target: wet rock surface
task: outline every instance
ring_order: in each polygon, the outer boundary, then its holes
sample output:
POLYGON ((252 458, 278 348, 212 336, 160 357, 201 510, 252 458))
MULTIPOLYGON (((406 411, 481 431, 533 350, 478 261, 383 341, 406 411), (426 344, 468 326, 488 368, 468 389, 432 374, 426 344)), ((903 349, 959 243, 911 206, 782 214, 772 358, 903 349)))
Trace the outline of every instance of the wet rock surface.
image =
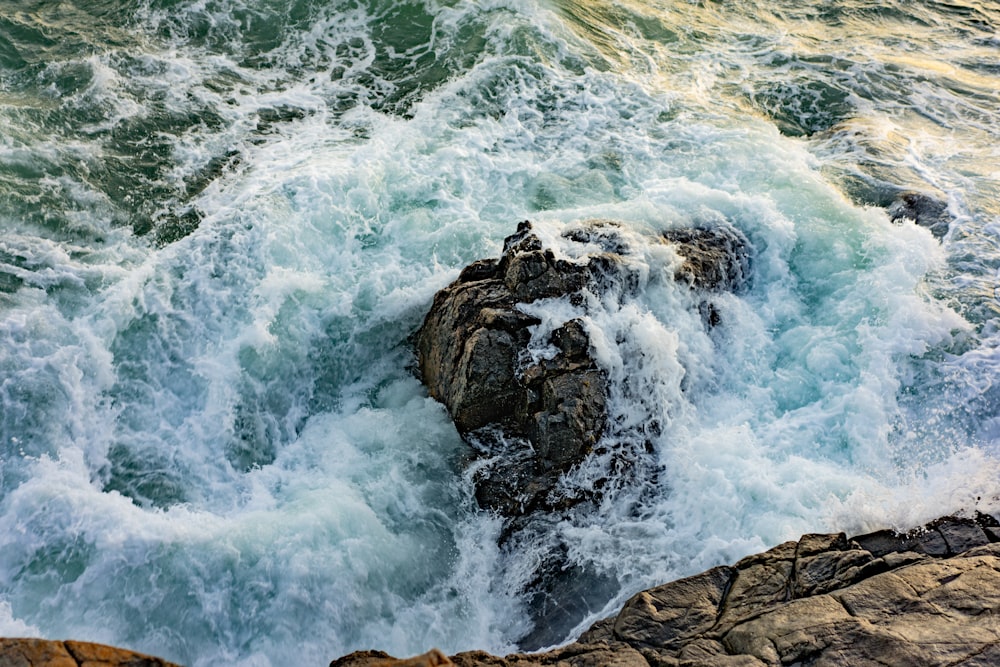
POLYGON ((616 578, 572 561, 555 525, 588 515, 606 497, 628 487, 653 487, 658 473, 651 441, 659 425, 645 423, 638 433, 624 432, 609 414, 609 378, 598 364, 591 338, 592 315, 639 297, 649 275, 641 253, 662 243, 674 247, 679 262, 657 266, 674 269, 674 276, 656 276, 691 289, 693 303, 708 328, 719 322, 711 300, 719 291, 743 289, 749 276, 750 244, 740 232, 724 224, 714 228, 674 230, 657 237, 628 234, 617 222, 589 221, 565 227, 559 237, 524 222, 505 241, 501 257, 477 261, 465 268, 455 282, 439 292, 415 339, 421 375, 430 394, 448 409, 472 456, 468 471, 478 506, 505 518, 499 542, 511 575, 518 583, 531 628, 518 642, 530 650, 561 641, 580 621, 602 608, 620 587, 616 578), (563 319, 541 320, 551 312, 570 313, 563 319), (583 467, 585 484, 572 479, 583 467), (545 299, 558 299, 553 305, 535 303, 545 299))
POLYGON ((596 262, 578 264, 555 257, 532 232, 529 223, 521 223, 517 233, 507 238, 500 260, 482 260, 467 267, 456 282, 439 293, 416 338, 420 369, 430 394, 446 405, 460 433, 486 456, 512 450, 477 477, 476 497, 481 506, 509 517, 524 514, 540 506, 562 472, 581 460, 600 438, 604 428, 606 392, 605 379, 589 354, 589 336, 580 321, 569 321, 550 336, 559 353, 552 358, 529 364, 524 358, 534 327, 541 321, 519 310, 516 304, 575 293, 598 278, 596 262), (532 450, 518 449, 512 440, 530 441, 532 450))
POLYGON ((684 228, 669 230, 663 233, 663 239, 675 246, 684 262, 674 278, 692 286, 712 291, 742 291, 750 281, 751 274, 749 244, 744 235, 734 228, 726 226, 709 228, 684 228))
POLYGON ((910 220, 918 225, 928 228, 935 237, 942 238, 948 233, 952 221, 946 202, 928 194, 910 191, 905 191, 898 194, 887 208, 890 218, 894 222, 899 223, 905 220, 910 220))
POLYGON ((905 535, 884 531, 848 538, 843 534, 811 534, 726 566, 644 591, 629 600, 617 616, 596 623, 573 644, 545 653, 496 656, 472 651, 445 658, 438 652, 399 662, 385 654, 355 653, 331 663, 332 667, 408 666, 453 664, 465 667, 594 666, 777 667, 781 665, 960 665, 968 667, 1000 664, 1000 541, 1000 524, 991 516, 979 514, 972 518, 945 517, 905 535))
MULTIPOLYGON (((626 250, 615 223, 594 221, 567 230, 562 238, 595 249, 574 260, 562 258, 544 244, 529 222, 520 223, 516 233, 506 239, 501 258, 480 260, 465 268, 454 283, 438 293, 416 339, 420 372, 430 394, 446 405, 461 435, 489 462, 478 467, 475 478, 478 505, 507 517, 521 517, 537 510, 552 510, 581 499, 553 497, 552 493, 561 475, 582 461, 601 438, 607 425, 607 378, 592 356, 590 335, 584 322, 573 318, 551 332, 546 342, 555 354, 534 361, 527 352, 534 328, 541 322, 518 307, 552 297, 569 297, 575 304, 584 302, 583 290, 598 294, 612 287, 625 293, 638 289, 638 278, 624 256, 626 250)), ((659 240, 673 245, 684 260, 674 279, 704 291, 739 290, 749 278, 749 243, 736 229, 724 228, 672 230, 659 240)), ((710 324, 718 318, 712 309, 704 311, 710 324)))

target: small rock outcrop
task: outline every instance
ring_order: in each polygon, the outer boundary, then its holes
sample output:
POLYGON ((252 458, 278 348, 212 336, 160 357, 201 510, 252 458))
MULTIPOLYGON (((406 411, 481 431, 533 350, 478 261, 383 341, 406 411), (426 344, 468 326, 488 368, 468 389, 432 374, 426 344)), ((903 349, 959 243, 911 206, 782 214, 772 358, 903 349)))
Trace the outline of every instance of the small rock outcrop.
POLYGON ((516 455, 498 463, 501 468, 479 476, 476 493, 480 506, 510 516, 526 513, 540 505, 560 474, 581 460, 602 435, 605 417, 605 379, 589 354, 589 336, 580 321, 571 321, 551 334, 559 353, 554 357, 532 365, 525 361, 531 330, 540 321, 518 309, 516 305, 578 292, 616 263, 612 255, 580 264, 556 258, 551 249, 545 249, 528 222, 520 224, 518 232, 506 239, 500 260, 481 260, 467 267, 456 282, 439 292, 416 338, 420 369, 429 393, 446 405, 460 433, 480 450, 499 451, 506 440, 519 439, 533 443, 534 456, 516 455))
MULTIPOLYGON (((516 233, 506 239, 501 258, 478 261, 465 268, 455 282, 438 293, 415 339, 420 371, 429 393, 447 407, 461 435, 482 454, 494 460, 476 474, 476 496, 480 506, 508 517, 523 516, 537 509, 550 509, 567 500, 550 497, 560 475, 582 461, 604 434, 607 422, 607 378, 592 356, 589 332, 582 320, 572 319, 550 333, 548 341, 556 354, 534 361, 527 352, 533 329, 541 322, 518 307, 542 299, 567 296, 575 303, 584 303, 583 290, 598 294, 607 289, 636 290, 639 281, 623 255, 625 247, 614 222, 594 221, 572 228, 562 235, 569 242, 599 249, 581 254, 582 259, 564 259, 545 246, 528 221, 520 224, 516 233)), ((661 240, 674 245, 684 261, 675 278, 704 290, 738 289, 749 276, 749 244, 743 235, 729 227, 670 231, 661 240)), ((717 322, 717 314, 707 310, 710 322, 717 322)))
POLYGON ((386 654, 356 653, 332 662, 331 667, 388 667, 454 664, 462 667, 605 666, 628 667, 778 667, 782 665, 832 665, 871 666, 902 665, 975 667, 1000 664, 1000 524, 991 516, 978 514, 973 518, 945 517, 907 535, 884 531, 848 538, 843 534, 810 534, 739 562, 641 592, 629 600, 617 616, 596 623, 573 644, 545 653, 498 657, 479 652, 460 653, 443 662, 438 652, 431 663, 423 656, 399 663, 386 654))
POLYGON ((685 261, 675 275, 675 279, 695 287, 711 291, 741 291, 750 281, 750 258, 748 241, 737 229, 726 226, 708 228, 682 228, 669 230, 663 233, 663 238, 674 246, 685 261))
POLYGON ((179 666, 158 658, 106 645, 75 641, 57 641, 32 638, 0 638, 0 667, 179 667, 179 666))

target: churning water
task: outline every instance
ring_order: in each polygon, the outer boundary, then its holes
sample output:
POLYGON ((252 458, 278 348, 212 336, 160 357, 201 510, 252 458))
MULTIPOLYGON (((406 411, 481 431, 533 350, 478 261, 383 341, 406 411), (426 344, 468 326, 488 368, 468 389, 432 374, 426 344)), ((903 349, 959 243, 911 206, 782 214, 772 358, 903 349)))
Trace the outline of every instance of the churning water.
MULTIPOLYGON (((525 587, 552 552, 595 582, 591 608, 572 619, 578 629, 614 610, 632 593, 813 531, 906 527, 946 512, 994 509, 1000 469, 1000 307, 1000 4, 992 0, 792 2, 524 0, 4 0, 0 22, 0 633, 110 642, 194 665, 322 664, 351 649, 511 651, 533 629, 525 587), (438 290, 474 259, 499 255, 502 239, 526 218, 555 240, 564 226, 589 217, 620 220, 645 291, 633 299, 598 295, 584 320, 609 379, 618 438, 652 438, 655 474, 619 486, 599 507, 546 518, 546 529, 501 550, 501 521, 478 509, 472 494, 466 450, 442 406, 416 380, 410 339, 438 290), (706 332, 692 296, 667 280, 678 257, 648 239, 661 230, 725 221, 741 230, 755 247, 753 281, 744 293, 716 298, 720 325, 706 332), (908 190, 937 202, 934 230, 891 217, 886 208, 908 190)), ((553 300, 531 306, 546 328, 581 314, 568 302, 553 300)), ((588 485, 586 464, 565 483, 588 485)))

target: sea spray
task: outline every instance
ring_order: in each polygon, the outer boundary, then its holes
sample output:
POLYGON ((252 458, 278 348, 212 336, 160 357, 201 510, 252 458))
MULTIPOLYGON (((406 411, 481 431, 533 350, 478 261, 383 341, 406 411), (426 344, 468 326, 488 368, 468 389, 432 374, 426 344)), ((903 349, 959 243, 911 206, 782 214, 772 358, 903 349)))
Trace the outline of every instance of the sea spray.
MULTIPOLYGON (((412 655, 427 648, 509 650, 529 631, 520 590, 555 543, 571 565, 614 587, 580 621, 577 631, 644 587, 733 560, 804 532, 904 527, 959 508, 993 509, 996 472, 996 171, 995 7, 989 3, 895 3, 885 7, 661 3, 412 2, 108 2, 87 10, 16 0, 1 22, 0 145, 0 439, 0 630, 117 643, 192 665, 317 663, 361 647, 412 655), (414 379, 410 337, 438 291, 474 259, 499 255, 501 240, 529 218, 556 239, 566 226, 590 217, 620 220, 633 242, 646 289, 634 299, 607 298, 586 324, 616 379, 614 410, 636 427, 654 416, 662 425, 651 450, 656 477, 612 495, 598 508, 552 517, 545 539, 504 553, 499 519, 477 509, 467 478, 469 455, 446 415, 414 379), (713 299, 720 323, 706 332, 692 296, 665 278, 676 257, 640 241, 644 234, 725 221, 739 229, 756 248, 749 291, 713 299), (942 240, 907 219, 893 225, 882 208, 901 190, 918 190, 943 201, 951 221, 942 240)), ((542 314, 553 326, 572 313, 571 304, 552 302, 542 314)), ((591 470, 580 467, 566 483, 586 484, 591 470)))

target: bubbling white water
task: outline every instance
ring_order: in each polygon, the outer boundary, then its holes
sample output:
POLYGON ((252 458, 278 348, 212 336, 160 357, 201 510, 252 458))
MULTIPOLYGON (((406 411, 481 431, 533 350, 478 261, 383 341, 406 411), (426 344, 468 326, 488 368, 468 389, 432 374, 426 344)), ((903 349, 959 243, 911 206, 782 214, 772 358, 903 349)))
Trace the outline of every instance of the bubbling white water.
MULTIPOLYGON (((913 224, 892 225, 882 210, 853 206, 823 174, 834 157, 734 105, 709 105, 710 82, 729 76, 708 54, 668 77, 656 58, 612 62, 546 8, 526 1, 427 6, 439 54, 457 70, 419 94, 402 94, 422 49, 398 52, 399 72, 379 63, 378 20, 392 21, 385 6, 332 8, 277 41, 262 65, 244 45, 243 3, 195 2, 176 12, 144 9, 149 51, 125 76, 114 57, 98 56, 88 95, 114 108, 104 121, 112 126, 144 113, 153 91, 178 112, 206 106, 224 121, 221 130, 196 125, 170 138, 174 169, 163 177, 175 189, 226 150, 240 159, 184 202, 202 213, 197 230, 161 248, 109 223, 108 202, 83 188, 71 206, 78 243, 18 222, 0 243, 0 268, 22 282, 0 295, 3 455, 0 510, 0 632, 110 641, 194 665, 321 663, 351 649, 376 648, 398 653, 482 648, 504 653, 529 631, 523 589, 557 543, 568 562, 616 582, 615 593, 580 621, 579 631, 641 588, 735 559, 808 531, 907 527, 947 511, 995 508, 994 331, 936 301, 926 278, 948 272, 952 249, 913 224), (591 293, 584 307, 559 298, 525 306, 542 321, 536 339, 570 319, 582 317, 610 383, 611 438, 648 458, 644 475, 630 483, 625 472, 598 506, 551 517, 547 538, 504 553, 497 544, 502 522, 475 507, 467 467, 469 453, 445 413, 415 381, 409 340, 437 291, 473 259, 498 255, 502 239, 527 217, 557 252, 574 253, 561 234, 579 219, 617 219, 641 291, 591 293), (654 237, 666 229, 724 223, 741 229, 754 248, 752 280, 744 293, 711 295, 720 324, 706 328, 696 294, 669 279, 680 258, 654 237), (469 64, 448 49, 480 39, 469 64), (297 109, 264 128, 261 111, 297 109)), ((610 458, 597 455, 566 478, 566 488, 586 488, 608 474, 610 458)))

